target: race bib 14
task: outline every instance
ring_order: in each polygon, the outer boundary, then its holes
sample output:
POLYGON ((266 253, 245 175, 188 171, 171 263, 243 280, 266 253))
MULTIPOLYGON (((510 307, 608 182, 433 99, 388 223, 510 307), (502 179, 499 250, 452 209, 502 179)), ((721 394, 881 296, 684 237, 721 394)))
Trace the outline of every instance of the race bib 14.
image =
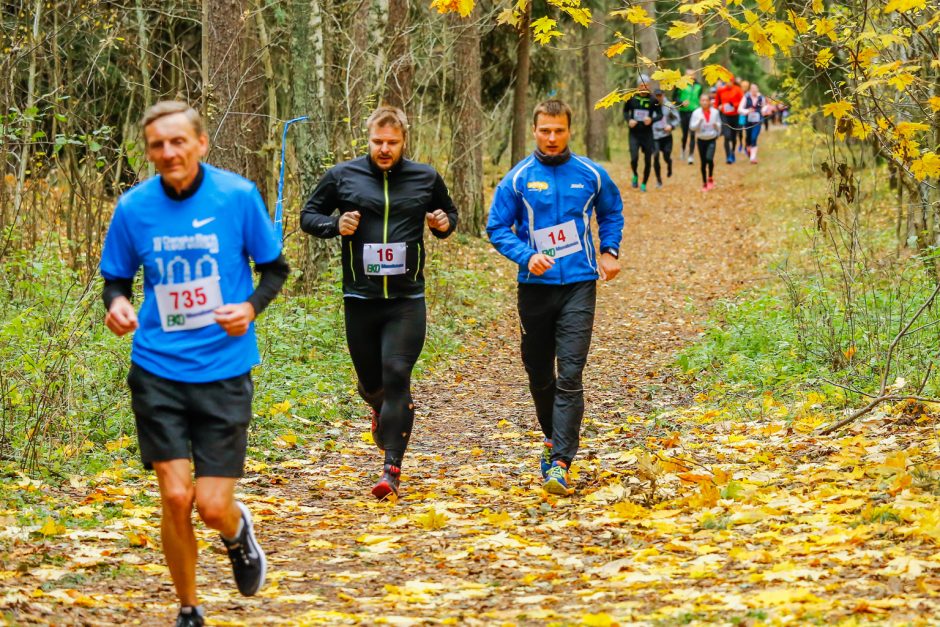
POLYGON ((202 328, 215 322, 213 311, 223 304, 218 275, 186 282, 154 286, 162 328, 166 332, 184 331, 202 328))
POLYGON ((579 238, 575 220, 570 220, 562 224, 535 230, 533 234, 538 252, 557 259, 578 252, 582 250, 582 244, 579 238))
POLYGON ((397 275, 406 273, 406 243, 365 243, 363 247, 363 262, 366 275, 397 275))

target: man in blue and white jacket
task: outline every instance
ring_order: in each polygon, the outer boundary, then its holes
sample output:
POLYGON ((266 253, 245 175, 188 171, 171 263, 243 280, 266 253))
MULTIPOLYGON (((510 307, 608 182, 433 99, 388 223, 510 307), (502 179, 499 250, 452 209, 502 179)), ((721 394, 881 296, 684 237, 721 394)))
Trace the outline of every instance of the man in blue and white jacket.
POLYGON ((561 496, 575 492, 569 485, 568 471, 577 452, 584 405, 582 378, 592 335, 596 298, 596 280, 612 280, 619 272, 619 249, 624 223, 621 193, 605 170, 591 160, 569 152, 571 109, 562 101, 552 99, 537 105, 533 117, 533 132, 537 147, 534 153, 515 166, 498 185, 489 214, 487 230, 491 242, 502 255, 519 265, 518 307, 522 338, 522 354, 536 411, 545 438, 541 461, 544 490, 561 496), (591 217, 596 211, 600 241, 600 257, 596 255, 591 228, 591 217))

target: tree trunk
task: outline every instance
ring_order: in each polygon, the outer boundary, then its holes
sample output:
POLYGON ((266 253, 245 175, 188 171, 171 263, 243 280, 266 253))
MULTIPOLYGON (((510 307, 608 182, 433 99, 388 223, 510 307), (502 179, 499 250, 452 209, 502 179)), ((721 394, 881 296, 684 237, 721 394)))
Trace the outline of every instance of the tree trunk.
POLYGON ((483 192, 483 116, 481 100, 481 60, 479 27, 478 23, 480 11, 477 6, 468 18, 451 17, 451 21, 458 34, 453 50, 455 64, 461 69, 455 73, 453 115, 451 124, 453 183, 451 194, 461 214, 462 231, 479 237, 485 225, 485 214, 483 192))
POLYGON ((388 0, 388 17, 386 25, 384 48, 387 52, 386 85, 384 100, 387 104, 407 110, 411 101, 414 77, 414 64, 411 49, 411 44, 408 31, 410 27, 409 4, 406 0, 388 0))
MULTIPOLYGON (((701 70, 702 62, 700 58, 703 47, 703 38, 701 30, 696 33, 685 38, 684 42, 687 58, 685 67, 693 69, 697 72, 701 70)), ((684 21, 695 23, 699 22, 699 17, 690 13, 685 16, 684 21)))
POLYGON ((250 15, 250 0, 204 0, 205 14, 209 20, 204 24, 205 52, 204 66, 208 68, 209 87, 208 118, 210 133, 210 153, 207 160, 219 167, 238 173, 255 182, 265 197, 265 165, 261 153, 265 138, 265 125, 263 116, 258 115, 263 109, 263 73, 259 72, 257 46, 248 19, 250 15))
POLYGON ((644 0, 640 4, 654 21, 650 26, 637 26, 636 35, 638 59, 638 69, 641 73, 650 74, 654 71, 661 55, 660 45, 655 22, 657 15, 656 4, 655 0, 644 0), (642 55, 646 60, 640 59, 638 55, 642 55))
POLYGON ((517 47, 517 62, 514 89, 512 131, 511 154, 512 166, 523 159, 526 153, 526 142, 529 131, 529 109, 527 103, 527 97, 530 68, 530 55, 531 35, 530 31, 531 3, 527 3, 524 11, 524 15, 519 28, 519 37, 517 47))
POLYGON ((28 116, 24 132, 22 136, 23 147, 20 153, 13 206, 13 216, 11 222, 15 225, 20 217, 27 173, 31 156, 30 148, 33 142, 32 138, 34 125, 33 121, 38 114, 32 111, 36 104, 36 78, 38 61, 37 56, 37 51, 39 47, 40 23, 43 4, 43 0, 35 0, 33 8, 33 24, 32 29, 30 58, 27 82, 27 97, 24 112, 28 116))
MULTIPOLYGON (((606 78, 608 62, 604 53, 604 23, 590 25, 581 31, 583 45, 581 53, 584 101, 585 107, 584 125, 585 148, 588 157, 597 160, 609 160, 609 150, 607 138, 608 126, 607 111, 595 109, 595 105, 608 91, 606 78)), ((601 0, 592 7, 602 21, 607 12, 607 0, 601 0)))

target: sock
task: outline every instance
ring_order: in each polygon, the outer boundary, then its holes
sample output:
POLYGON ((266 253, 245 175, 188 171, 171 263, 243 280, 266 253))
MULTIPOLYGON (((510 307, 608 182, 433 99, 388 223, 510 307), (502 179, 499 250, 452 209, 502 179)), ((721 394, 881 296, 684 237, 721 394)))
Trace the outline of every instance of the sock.
POLYGON ((181 606, 180 610, 180 614, 185 615, 190 615, 194 613, 201 617, 204 616, 204 608, 200 605, 198 606, 181 606))
POLYGON ((235 534, 233 538, 228 538, 221 534, 223 539, 230 544, 236 542, 241 536, 244 529, 244 517, 240 517, 237 529, 235 534))

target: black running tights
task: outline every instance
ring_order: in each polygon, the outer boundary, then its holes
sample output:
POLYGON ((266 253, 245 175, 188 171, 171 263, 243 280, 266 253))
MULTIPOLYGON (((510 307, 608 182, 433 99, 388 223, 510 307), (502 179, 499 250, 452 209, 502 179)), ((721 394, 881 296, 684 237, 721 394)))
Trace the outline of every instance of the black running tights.
POLYGON ((714 169, 714 159, 716 148, 717 138, 703 140, 697 137, 697 143, 699 152, 701 172, 703 184, 707 184, 709 178, 713 177, 714 169))
POLYGON ((379 446, 385 450, 385 463, 400 466, 412 431, 414 420, 414 405, 410 387, 412 370, 422 350, 426 334, 426 308, 424 299, 360 299, 346 297, 344 303, 347 345, 359 380, 358 390, 361 396, 380 414, 379 425, 376 435, 379 446))

